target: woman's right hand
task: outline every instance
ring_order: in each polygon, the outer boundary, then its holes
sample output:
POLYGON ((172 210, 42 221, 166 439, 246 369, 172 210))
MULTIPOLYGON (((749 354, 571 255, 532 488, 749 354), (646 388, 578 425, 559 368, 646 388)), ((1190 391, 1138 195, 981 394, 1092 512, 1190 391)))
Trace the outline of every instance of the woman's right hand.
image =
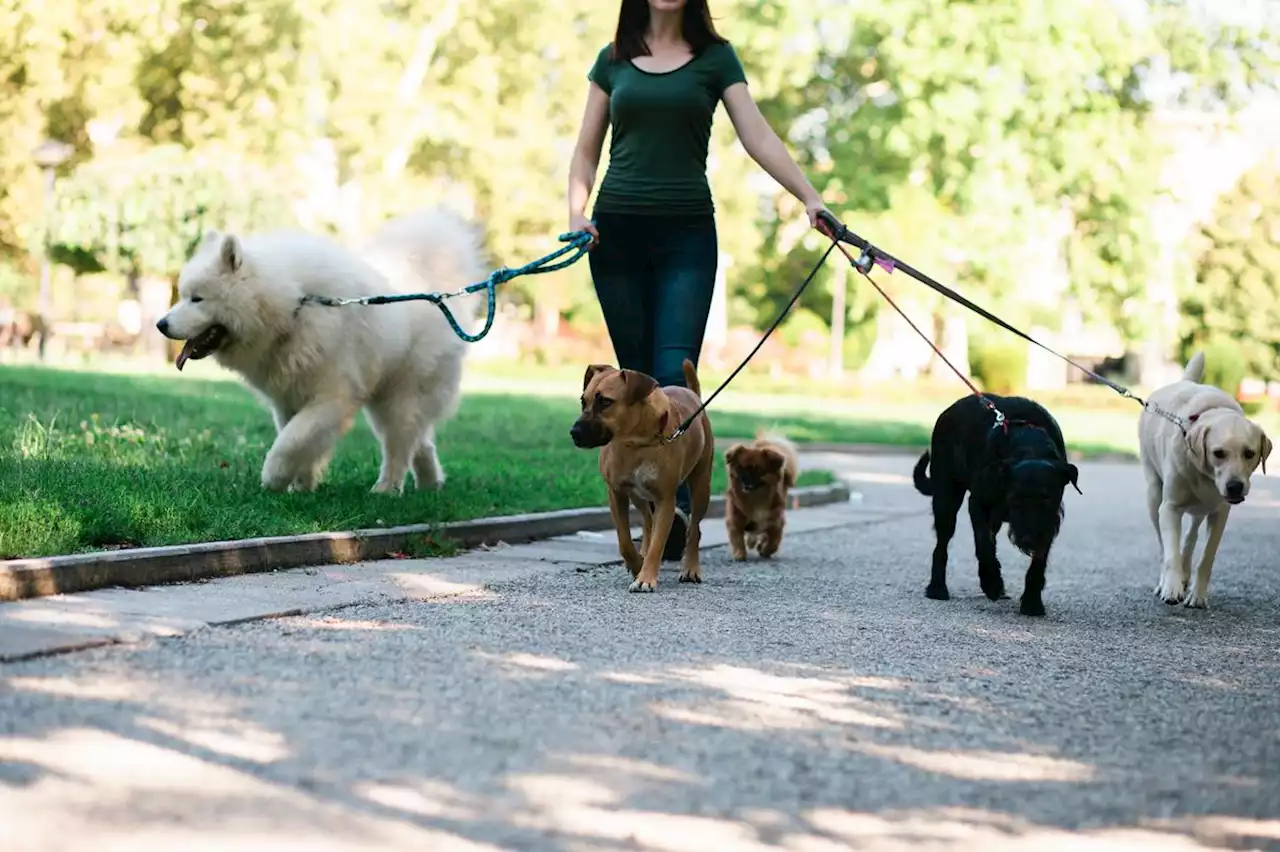
POLYGON ((569 228, 570 232, 584 231, 588 233, 593 237, 592 242, 587 246, 588 250, 594 248, 599 242, 599 233, 594 223, 583 214, 577 214, 570 217, 569 228))

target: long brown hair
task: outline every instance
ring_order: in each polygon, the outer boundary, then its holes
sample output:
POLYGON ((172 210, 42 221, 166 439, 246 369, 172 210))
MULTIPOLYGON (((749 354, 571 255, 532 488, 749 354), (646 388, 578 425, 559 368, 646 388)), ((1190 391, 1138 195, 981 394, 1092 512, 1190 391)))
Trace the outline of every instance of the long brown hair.
MULTIPOLYGON (((626 61, 638 56, 649 55, 650 51, 645 41, 650 15, 648 0, 622 0, 611 55, 613 61, 626 61)), ((683 10, 682 23, 682 36, 695 55, 711 45, 726 43, 726 39, 719 35, 714 26, 708 0, 688 0, 683 10)))

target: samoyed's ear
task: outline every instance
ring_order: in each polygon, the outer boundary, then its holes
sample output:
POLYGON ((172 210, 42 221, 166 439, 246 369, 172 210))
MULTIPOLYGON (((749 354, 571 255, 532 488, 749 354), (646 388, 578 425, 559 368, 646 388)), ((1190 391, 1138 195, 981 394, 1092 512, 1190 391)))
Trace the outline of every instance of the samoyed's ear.
POLYGON ((220 260, 225 271, 234 272, 238 270, 242 263, 242 250, 238 239, 233 235, 228 234, 222 237, 222 241, 220 249, 220 260))

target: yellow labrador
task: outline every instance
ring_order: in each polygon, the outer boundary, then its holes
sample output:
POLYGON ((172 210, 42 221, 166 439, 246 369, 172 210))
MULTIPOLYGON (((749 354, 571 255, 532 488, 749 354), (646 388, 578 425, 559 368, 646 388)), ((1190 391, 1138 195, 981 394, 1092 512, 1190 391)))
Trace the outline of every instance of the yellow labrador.
POLYGON ((1250 491, 1250 477, 1260 464, 1265 475, 1265 462, 1273 443, 1259 426, 1247 418, 1237 400, 1220 389, 1200 383, 1204 373, 1204 354, 1198 352, 1188 363, 1180 380, 1153 391, 1139 419, 1140 457, 1147 488, 1148 509, 1160 541, 1162 565, 1155 593, 1168 604, 1183 602, 1186 607, 1207 608, 1209 580, 1231 506, 1243 503, 1250 491), (1190 566, 1200 527, 1207 517, 1209 532, 1192 587, 1190 566), (1183 535, 1183 517, 1190 515, 1190 526, 1183 535))

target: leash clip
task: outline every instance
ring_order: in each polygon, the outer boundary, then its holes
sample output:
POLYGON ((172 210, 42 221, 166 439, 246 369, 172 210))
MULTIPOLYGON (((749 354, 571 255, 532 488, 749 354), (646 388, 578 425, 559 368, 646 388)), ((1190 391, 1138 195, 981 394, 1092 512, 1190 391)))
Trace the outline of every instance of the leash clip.
POLYGON ((856 270, 865 276, 868 275, 875 264, 875 259, 872 253, 870 246, 864 249, 859 257, 853 264, 856 270))

